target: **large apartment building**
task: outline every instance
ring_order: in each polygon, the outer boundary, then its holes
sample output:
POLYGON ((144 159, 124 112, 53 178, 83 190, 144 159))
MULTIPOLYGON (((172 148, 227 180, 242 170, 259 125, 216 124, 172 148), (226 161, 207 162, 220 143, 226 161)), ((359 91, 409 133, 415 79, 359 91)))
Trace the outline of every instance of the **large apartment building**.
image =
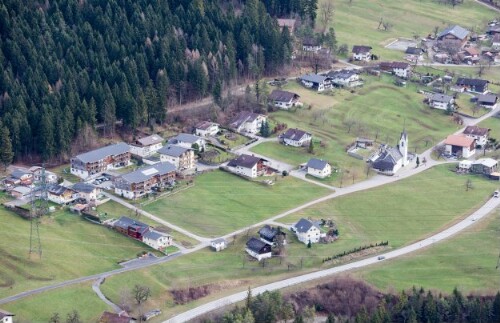
POLYGON ((129 165, 131 160, 130 147, 125 143, 121 142, 116 144, 110 145, 85 153, 76 156, 71 159, 71 173, 83 179, 86 179, 93 176, 97 176, 110 169, 125 167, 129 165))
POLYGON ((115 179, 115 193, 129 199, 135 199, 152 192, 155 187, 162 187, 174 182, 176 174, 176 169, 173 164, 166 162, 162 162, 149 166, 145 167, 121 176, 115 179))

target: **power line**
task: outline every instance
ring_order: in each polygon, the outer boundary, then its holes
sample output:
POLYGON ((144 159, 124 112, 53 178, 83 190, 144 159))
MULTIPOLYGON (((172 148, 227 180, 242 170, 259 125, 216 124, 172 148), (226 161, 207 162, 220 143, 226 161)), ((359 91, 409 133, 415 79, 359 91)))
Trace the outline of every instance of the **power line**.
POLYGON ((42 255, 42 248, 39 229, 40 223, 40 218, 45 215, 49 212, 47 187, 45 170, 45 166, 43 163, 41 170, 41 176, 40 181, 36 182, 34 186, 31 191, 31 201, 30 224, 30 239, 29 258, 33 254, 37 254, 41 260, 42 255), (37 199, 37 193, 39 194, 37 199))

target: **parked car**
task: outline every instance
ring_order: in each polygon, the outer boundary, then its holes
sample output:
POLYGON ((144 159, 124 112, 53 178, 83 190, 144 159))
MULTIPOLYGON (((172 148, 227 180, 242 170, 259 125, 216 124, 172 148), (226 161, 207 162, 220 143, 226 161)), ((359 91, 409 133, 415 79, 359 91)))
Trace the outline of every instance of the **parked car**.
POLYGON ((498 190, 496 190, 493 195, 493 197, 498 198, 500 197, 500 191, 498 190))

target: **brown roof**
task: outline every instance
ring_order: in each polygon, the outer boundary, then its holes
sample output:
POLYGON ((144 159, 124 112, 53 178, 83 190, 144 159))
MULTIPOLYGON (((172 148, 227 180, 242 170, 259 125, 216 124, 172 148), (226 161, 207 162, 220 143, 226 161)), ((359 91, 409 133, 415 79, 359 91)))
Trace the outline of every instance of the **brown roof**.
POLYGON ((205 130, 211 127, 214 123, 209 121, 201 121, 203 122, 199 122, 196 126, 196 129, 205 130))
POLYGON ((352 52, 356 54, 365 53, 369 53, 372 48, 371 46, 358 45, 354 45, 352 51, 352 52))
POLYGON ((445 141, 445 144, 448 145, 463 147, 469 147, 474 143, 475 139, 461 135, 449 135, 445 141))
POLYGON ((479 50, 477 48, 473 47, 467 47, 469 48, 465 48, 464 51, 468 53, 468 54, 472 56, 476 56, 479 55, 479 50))
POLYGON ((228 166, 230 167, 234 167, 253 168, 258 162, 262 161, 266 161, 266 160, 259 157, 252 156, 244 154, 242 154, 236 158, 229 161, 228 166))
POLYGON ((291 140, 297 141, 301 140, 304 136, 308 135, 311 136, 311 134, 302 130, 290 128, 283 134, 283 138, 291 140))
POLYGON ((281 90, 274 90, 269 94, 268 99, 270 100, 284 102, 288 102, 294 99, 299 97, 299 95, 295 93, 281 90))
POLYGON ((490 130, 491 129, 486 128, 482 128, 477 126, 467 126, 463 132, 463 134, 470 135, 482 136, 487 135, 490 130))

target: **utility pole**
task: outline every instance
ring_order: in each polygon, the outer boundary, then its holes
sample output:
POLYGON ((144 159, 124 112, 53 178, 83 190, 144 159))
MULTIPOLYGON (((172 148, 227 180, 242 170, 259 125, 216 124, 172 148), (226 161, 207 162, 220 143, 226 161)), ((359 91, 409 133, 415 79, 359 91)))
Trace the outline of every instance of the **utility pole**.
POLYGON ((43 163, 41 170, 41 174, 40 179, 34 186, 31 191, 31 201, 30 224, 30 242, 29 257, 31 257, 31 254, 37 254, 41 260, 42 252, 42 248, 39 230, 40 218, 44 215, 48 214, 49 210, 48 205, 48 198, 46 178, 45 170, 45 166, 43 163), (39 194, 38 199, 37 194, 39 194))

